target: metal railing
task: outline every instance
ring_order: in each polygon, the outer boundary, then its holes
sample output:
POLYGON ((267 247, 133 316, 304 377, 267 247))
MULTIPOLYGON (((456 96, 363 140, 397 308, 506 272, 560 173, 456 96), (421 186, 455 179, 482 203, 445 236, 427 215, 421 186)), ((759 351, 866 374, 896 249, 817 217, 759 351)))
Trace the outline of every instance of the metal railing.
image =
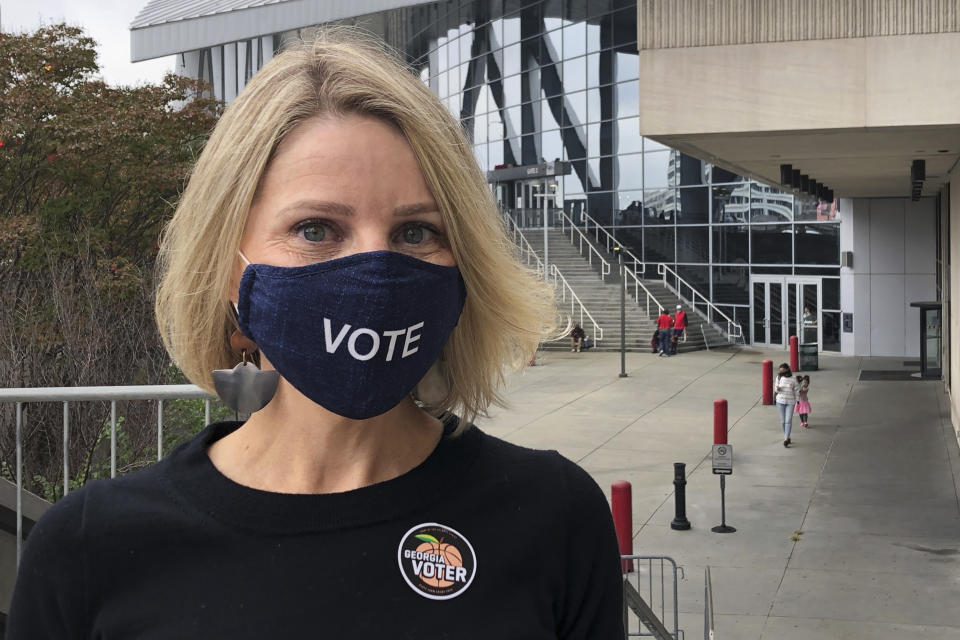
POLYGON ((684 632, 679 627, 678 586, 679 579, 684 578, 683 569, 671 558, 666 556, 622 555, 621 560, 632 561, 634 569, 631 573, 624 573, 624 627, 627 638, 636 637, 652 637, 658 640, 678 640, 684 637, 684 632))
POLYGON ((571 245, 576 244, 576 237, 580 238, 578 250, 581 256, 583 256, 585 243, 587 248, 587 258, 590 265, 593 266, 593 256, 596 255, 601 265, 601 280, 605 282, 605 276, 611 274, 611 265, 593 245, 586 236, 574 223, 566 213, 559 209, 561 233, 566 233, 568 226, 570 229, 570 239, 571 245))
MULTIPOLYGON (((577 295, 562 273, 555 264, 550 264, 548 274, 553 277, 554 287, 561 287, 560 292, 561 300, 565 305, 569 295, 571 307, 571 319, 577 312, 577 306, 579 306, 579 324, 584 327, 584 320, 588 318, 594 330, 593 338, 595 342, 603 341, 603 330, 577 295)), ((538 254, 523 234, 516 222, 508 215, 503 215, 508 231, 512 236, 515 243, 521 252, 521 259, 529 265, 535 260, 537 273, 542 275, 544 265, 538 254)))
POLYGON ((543 276, 544 265, 537 252, 523 234, 516 222, 508 215, 502 213, 502 217, 513 240, 520 252, 520 259, 528 266, 535 266, 538 275, 543 276))
POLYGON ((619 241, 586 212, 580 212, 581 221, 584 225, 584 230, 588 235, 590 232, 590 225, 594 225, 594 233, 596 241, 599 245, 601 233, 604 235, 605 247, 608 253, 612 253, 614 247, 620 246, 623 255, 633 261, 633 271, 645 274, 647 265, 619 242, 619 241))
POLYGON ((559 270, 555 265, 550 265, 549 273, 553 278, 555 288, 561 286, 561 298, 563 303, 567 302, 568 294, 570 298, 570 312, 571 318, 575 315, 577 306, 579 306, 579 323, 583 328, 585 318, 589 319, 594 331, 594 341, 599 342, 603 340, 603 329, 596 321, 590 313, 559 270))
POLYGON ((705 569, 704 598, 704 640, 714 640, 715 636, 715 627, 712 588, 712 582, 709 564, 705 569))
POLYGON ((711 323, 720 331, 726 333, 728 342, 742 341, 743 337, 742 327, 720 309, 705 296, 681 277, 676 271, 664 263, 657 263, 658 274, 662 276, 662 280, 665 287, 675 292, 678 297, 686 302, 694 310, 699 311, 697 305, 702 304, 706 310, 704 314, 711 323), (726 331, 720 326, 715 316, 719 317, 726 321, 726 331), (690 293, 689 297, 684 294, 684 286, 690 293))
MULTIPOLYGON (((640 306, 639 290, 643 290, 646 296, 645 304, 647 316, 650 317, 650 301, 652 300, 659 311, 665 308, 642 282, 637 273, 645 273, 647 265, 625 247, 611 234, 587 213, 581 211, 581 220, 587 233, 590 233, 590 223, 594 225, 595 240, 599 245, 601 232, 603 235, 607 252, 612 252, 614 247, 619 247, 623 258, 632 261, 634 269, 630 270, 624 263, 623 268, 627 276, 631 277, 634 282, 634 297, 640 306)), ((625 276, 623 285, 629 290, 625 276)))
POLYGON ((626 265, 622 265, 621 270, 623 274, 622 280, 624 289, 629 290, 628 276, 633 280, 634 296, 639 307, 641 305, 639 295, 641 289, 645 294, 645 306, 647 318, 651 318, 651 300, 655 306, 658 313, 664 309, 663 306, 641 281, 637 276, 635 272, 630 270, 626 265))
POLYGON ((157 401, 157 460, 161 459, 163 454, 164 400, 205 399, 204 418, 207 425, 210 421, 210 404, 214 397, 195 385, 178 385, 72 387, 20 388, 0 389, 0 404, 16 404, 15 454, 16 458, 16 533, 17 565, 20 560, 23 537, 23 444, 22 437, 24 425, 23 404, 60 402, 63 406, 63 495, 68 495, 70 482, 69 459, 70 433, 70 403, 110 401, 110 457, 111 477, 116 477, 117 441, 117 401, 157 401))
MULTIPOLYGON (((728 338, 728 342, 742 341, 743 337, 742 327, 723 312, 705 296, 683 279, 671 268, 665 263, 657 263, 657 274, 661 276, 665 286, 683 300, 687 302, 694 311, 699 311, 696 304, 702 304, 705 310, 704 315, 719 331, 724 332, 723 328, 719 325, 714 315, 721 317, 726 321, 727 327, 725 332, 728 338), (676 280, 676 286, 671 285, 668 279, 668 274, 676 280), (684 286, 691 292, 689 296, 684 295, 684 286), (697 302, 698 297, 703 303, 697 302)), ((638 273, 646 273, 646 264, 625 248, 605 229, 587 213, 581 211, 581 219, 584 224, 584 228, 589 234, 592 224, 595 237, 599 244, 601 234, 603 234, 608 252, 612 251, 612 247, 619 246, 625 257, 633 261, 635 279, 638 273)))

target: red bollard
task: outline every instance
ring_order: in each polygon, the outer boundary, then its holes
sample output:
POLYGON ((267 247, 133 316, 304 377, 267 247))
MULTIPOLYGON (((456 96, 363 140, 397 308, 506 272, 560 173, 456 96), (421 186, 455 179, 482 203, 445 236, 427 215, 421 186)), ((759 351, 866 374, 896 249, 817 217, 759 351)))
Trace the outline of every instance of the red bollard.
POLYGON ((714 444, 727 444, 728 418, 728 404, 726 399, 716 399, 714 402, 714 444))
MULTIPOLYGON (((632 491, 630 483, 625 481, 621 481, 611 484, 611 508, 621 555, 632 555, 632 491)), ((632 572, 634 569, 632 560, 624 560, 622 564, 622 572, 632 572)))
POLYGON ((799 342, 797 336, 790 336, 789 340, 790 358, 790 365, 791 371, 798 371, 799 367, 798 346, 799 342))
POLYGON ((762 393, 762 405, 774 405, 774 397, 773 388, 774 384, 773 375, 773 362, 770 360, 764 360, 762 363, 762 381, 761 385, 762 393))

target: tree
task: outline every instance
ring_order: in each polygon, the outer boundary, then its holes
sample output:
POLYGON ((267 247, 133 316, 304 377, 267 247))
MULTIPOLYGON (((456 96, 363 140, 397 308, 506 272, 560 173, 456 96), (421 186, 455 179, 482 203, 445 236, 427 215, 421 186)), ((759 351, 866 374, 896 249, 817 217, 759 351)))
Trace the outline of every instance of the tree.
MULTIPOLYGON (((94 41, 79 28, 62 24, 47 26, 28 34, 0 34, 0 293, 0 385, 7 387, 154 384, 167 382, 171 369, 154 324, 152 313, 153 274, 160 231, 170 216, 190 169, 223 107, 205 96, 203 85, 171 73, 159 84, 114 88, 99 81, 94 41)), ((32 488, 41 491, 45 479, 61 477, 61 407, 28 404, 25 462, 29 477, 40 476, 32 488)), ((106 408, 80 405, 71 410, 71 467, 81 483, 102 463, 106 408)), ((144 415, 150 407, 132 407, 125 413, 124 430, 133 460, 154 440, 155 421, 144 415)), ((13 406, 0 407, 0 459, 8 470, 13 468, 13 406)))

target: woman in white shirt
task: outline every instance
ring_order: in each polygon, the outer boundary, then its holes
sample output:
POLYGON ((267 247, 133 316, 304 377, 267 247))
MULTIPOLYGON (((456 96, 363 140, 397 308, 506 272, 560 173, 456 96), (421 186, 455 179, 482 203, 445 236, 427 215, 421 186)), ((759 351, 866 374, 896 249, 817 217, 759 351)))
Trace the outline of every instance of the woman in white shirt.
POLYGON ((775 385, 776 393, 775 400, 784 434, 783 446, 788 448, 791 443, 790 435, 791 431, 793 408, 797 400, 797 385, 787 362, 780 365, 775 385))

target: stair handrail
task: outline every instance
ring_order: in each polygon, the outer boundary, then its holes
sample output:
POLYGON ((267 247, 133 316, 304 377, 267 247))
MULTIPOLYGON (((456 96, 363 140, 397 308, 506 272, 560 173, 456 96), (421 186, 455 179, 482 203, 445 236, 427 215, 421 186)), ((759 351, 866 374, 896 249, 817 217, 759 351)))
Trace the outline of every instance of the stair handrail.
POLYGON ((562 302, 566 303, 568 291, 571 298, 571 318, 577 309, 575 305, 579 305, 580 326, 584 327, 584 317, 588 318, 593 327, 594 333, 594 341, 599 342, 603 340, 603 329, 596 321, 587 309, 555 264, 549 265, 549 272, 553 277, 555 289, 562 283, 561 294, 562 302))
MULTIPOLYGON (((603 329, 596 321, 586 308, 555 264, 551 264, 549 273, 553 276, 555 289, 558 285, 557 278, 561 281, 563 286, 561 293, 562 302, 566 303, 568 290, 571 297, 571 316, 576 312, 575 304, 580 306, 580 325, 584 326, 584 315, 588 318, 594 329, 594 339, 597 343, 603 340, 603 329)), ((514 241, 526 256, 526 261, 529 266, 531 256, 536 260, 537 272, 542 275, 543 271, 543 262, 523 234, 514 220, 507 215, 502 215, 512 233, 514 241)))
POLYGON ((600 242, 600 233, 602 232, 606 239, 605 243, 607 252, 612 252, 614 246, 620 246, 623 254, 633 261, 633 271, 646 273, 646 263, 639 259, 611 234, 586 212, 582 211, 580 214, 581 220, 584 224, 585 233, 589 233, 590 222, 594 224, 595 230, 595 238, 598 243, 600 242))
POLYGON ((637 305, 640 306, 639 291, 642 290, 646 293, 646 315, 650 319, 650 300, 656 305, 658 313, 664 309, 664 307, 640 280, 634 271, 630 270, 626 265, 622 265, 621 268, 624 275, 622 279, 624 289, 628 289, 628 276, 633 279, 634 289, 634 297, 637 301, 637 305))
MULTIPOLYGON (((681 299, 688 303, 696 311, 697 298, 700 298, 710 312, 716 313, 728 322, 726 331, 728 343, 743 338, 742 327, 685 280, 673 269, 664 263, 657 263, 657 269, 662 278, 664 286, 675 293, 681 299), (674 277, 677 282, 676 288, 668 283, 668 274, 674 277), (685 286, 690 290, 691 294, 689 298, 683 294, 681 285, 685 286)), ((707 313, 707 319, 715 326, 722 331, 709 313, 707 313)))
POLYGON ((543 263, 538 254, 520 230, 516 222, 508 215, 501 215, 512 235, 514 243, 521 252, 521 258, 526 262, 527 266, 531 266, 531 256, 536 260, 536 272, 542 278, 544 268, 543 263))
POLYGON ((561 217, 561 233, 566 233, 566 227, 568 222, 571 230, 571 234, 570 238, 571 244, 575 243, 574 231, 579 237, 579 251, 582 257, 585 241, 588 248, 588 261, 592 267, 593 262, 592 260, 593 254, 596 254, 601 264, 601 280, 605 282, 605 276, 611 274, 611 265, 593 245, 582 231, 578 228, 570 217, 562 210, 557 210, 561 217))
MULTIPOLYGON (((593 223, 596 229, 595 234, 596 240, 599 244, 599 233, 602 232, 606 238, 606 249, 611 252, 613 247, 619 247, 623 255, 633 261, 633 270, 630 270, 624 263, 623 268, 626 274, 634 279, 634 297, 640 306, 639 292, 640 288, 646 293, 646 308, 647 316, 650 317, 650 300, 652 299, 658 310, 665 308, 641 281, 637 274, 638 271, 646 272, 646 264, 638 258, 611 235, 607 230, 600 226, 598 222, 585 212, 581 212, 581 219, 585 224, 585 228, 589 234, 589 223, 593 223)), ((623 277, 623 287, 628 288, 626 277, 623 277)))
MULTIPOLYGON (((657 263, 657 274, 661 275, 665 286, 676 293, 678 297, 690 304, 695 310, 697 297, 701 298, 706 305, 708 310, 717 314, 727 321, 727 337, 729 342, 743 338, 742 327, 685 280, 665 263, 657 263), (676 278, 679 285, 675 288, 667 283, 667 271, 676 278), (681 294, 681 283, 691 290, 692 294, 689 298, 681 294)), ((619 246, 625 257, 633 260, 634 266, 633 273, 626 269, 626 273, 638 281, 636 273, 640 271, 639 266, 643 267, 642 271, 646 272, 646 264, 627 249, 592 217, 587 212, 580 212, 581 219, 588 234, 591 222, 594 226, 595 237, 598 243, 601 231, 605 235, 607 251, 611 251, 611 246, 619 246)), ((708 318, 712 323, 716 324, 708 313, 708 318)), ((658 307, 662 310, 662 306, 657 302, 658 307)), ((653 296, 643 287, 647 294, 653 296)), ((635 295, 639 305, 639 297, 635 295)), ((649 316, 649 300, 647 308, 649 316)))

